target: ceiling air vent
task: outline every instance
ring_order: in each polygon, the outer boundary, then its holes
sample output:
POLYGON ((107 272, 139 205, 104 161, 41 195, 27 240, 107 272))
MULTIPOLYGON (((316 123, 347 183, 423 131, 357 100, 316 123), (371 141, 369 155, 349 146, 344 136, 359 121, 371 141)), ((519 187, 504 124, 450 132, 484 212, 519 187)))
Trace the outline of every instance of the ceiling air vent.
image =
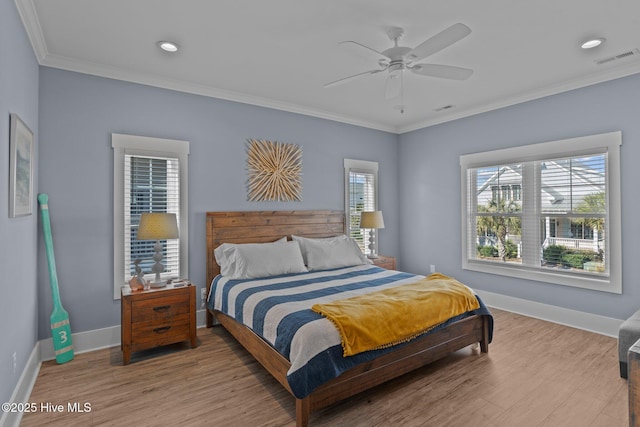
POLYGON ((600 59, 595 61, 596 65, 601 65, 615 61, 627 58, 638 55, 640 54, 640 50, 636 48, 610 57, 600 59))
POLYGON ((441 107, 434 110, 432 111, 438 112, 446 110, 453 108, 454 108, 454 105, 447 105, 442 107, 441 107))

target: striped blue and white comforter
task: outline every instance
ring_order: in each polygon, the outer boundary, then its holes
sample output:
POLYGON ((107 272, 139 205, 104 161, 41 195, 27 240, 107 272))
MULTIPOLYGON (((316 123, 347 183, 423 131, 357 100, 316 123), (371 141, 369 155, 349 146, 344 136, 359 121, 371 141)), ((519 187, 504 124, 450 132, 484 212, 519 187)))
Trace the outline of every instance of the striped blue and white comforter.
MULTIPOLYGON (((402 345, 380 350, 370 351, 344 358, 338 331, 329 320, 311 310, 312 304, 329 302, 417 281, 421 276, 383 269, 369 264, 338 269, 247 280, 230 280, 220 275, 214 279, 208 300, 208 307, 222 312, 250 328, 269 343, 292 363, 287 378, 294 395, 302 399, 320 385, 358 364, 394 350, 402 345)), ((453 318, 441 325, 436 330, 455 320, 475 314, 491 314, 480 300, 480 309, 453 318)))

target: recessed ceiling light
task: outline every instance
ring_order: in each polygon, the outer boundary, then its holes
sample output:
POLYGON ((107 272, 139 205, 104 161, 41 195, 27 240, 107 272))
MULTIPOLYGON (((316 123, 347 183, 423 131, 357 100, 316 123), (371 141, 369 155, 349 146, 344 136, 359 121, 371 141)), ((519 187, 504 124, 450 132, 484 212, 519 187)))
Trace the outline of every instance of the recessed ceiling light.
POLYGON ((172 53, 178 51, 179 47, 176 43, 169 41, 160 41, 156 44, 164 51, 172 53))
POLYGON ((597 39, 592 39, 585 42, 581 45, 582 50, 583 49, 589 49, 594 48, 602 44, 605 40, 604 38, 595 38, 597 39))

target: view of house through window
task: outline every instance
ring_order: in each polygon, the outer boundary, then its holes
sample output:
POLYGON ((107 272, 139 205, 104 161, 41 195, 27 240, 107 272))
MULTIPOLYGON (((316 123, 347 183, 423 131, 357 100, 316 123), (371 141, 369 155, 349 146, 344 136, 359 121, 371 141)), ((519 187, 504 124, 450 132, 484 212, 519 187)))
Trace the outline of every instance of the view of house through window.
MULTIPOLYGON (((605 177, 606 155, 600 154, 595 156, 567 158, 534 162, 529 165, 540 172, 540 226, 540 243, 541 253, 540 266, 545 268, 583 270, 598 273, 606 273, 604 234, 606 222, 605 213, 606 181, 605 177)), ((506 261, 514 263, 522 263, 522 218, 523 204, 520 194, 523 164, 511 164, 474 169, 469 172, 476 174, 478 183, 476 220, 477 248, 477 259, 506 261)))
POLYGON ((478 190, 476 199, 477 209, 476 216, 477 238, 477 251, 479 259, 499 259, 519 262, 519 248, 521 241, 521 220, 522 202, 519 196, 519 190, 522 184, 521 164, 514 165, 504 165, 479 168, 472 171, 476 176, 478 190))
MULTIPOLYGON (((479 166, 473 166, 474 155, 461 156, 464 176, 463 190, 466 195, 466 221, 464 265, 471 269, 480 264, 512 268, 525 268, 550 273, 545 281, 556 281, 549 278, 570 275, 609 282, 613 271, 620 261, 618 251, 620 236, 612 234, 610 215, 619 212, 619 208, 612 205, 611 200, 619 201, 619 191, 612 195, 611 148, 596 143, 593 149, 582 148, 574 155, 554 157, 552 152, 537 151, 538 160, 489 164, 491 156, 482 159, 479 166)), ((619 143, 614 142, 616 164, 619 154, 619 143)), ((562 152, 561 147, 554 148, 562 152)))

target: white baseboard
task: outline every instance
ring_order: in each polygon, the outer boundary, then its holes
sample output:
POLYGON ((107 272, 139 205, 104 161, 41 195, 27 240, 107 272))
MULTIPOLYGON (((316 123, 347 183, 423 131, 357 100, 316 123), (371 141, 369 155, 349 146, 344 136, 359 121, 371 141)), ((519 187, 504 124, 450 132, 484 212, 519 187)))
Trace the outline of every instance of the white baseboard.
MULTIPOLYGON (((50 338, 36 342, 25 367, 16 386, 9 402, 18 403, 24 403, 28 402, 41 367, 42 361, 53 360, 55 356, 52 339, 50 338)), ((116 326, 72 334, 74 354, 82 353, 120 345, 120 325, 116 326)), ((22 412, 3 412, 0 421, 0 427, 19 427, 22 417, 22 412)), ((196 315, 196 321, 197 327, 206 327, 206 310, 197 310, 196 315)))
MULTIPOLYGON (((74 354, 79 354, 100 349, 112 347, 120 345, 120 325, 116 326, 71 334, 74 354)), ((55 359, 55 355, 52 338, 48 338, 40 341, 40 356, 42 361, 52 360, 55 359)))
MULTIPOLYGON (((91 351, 118 346, 120 345, 121 337, 121 328, 119 324, 115 326, 89 331, 76 333, 72 334, 72 338, 74 354, 79 354, 91 351)), ((40 361, 54 360, 55 356, 52 338, 48 338, 40 341, 40 361)), ((196 324, 198 328, 206 326, 206 310, 196 310, 196 324)))
POLYGON ((201 309, 203 310, 197 310, 196 313, 196 324, 198 328, 206 327, 206 309, 201 309))
POLYGON ((487 306, 527 316, 584 330, 612 337, 617 338, 619 328, 624 320, 617 319, 536 302, 489 292, 475 289, 480 297, 487 306))
MULTIPOLYGON (((617 337, 619 328, 623 320, 593 314, 512 297, 475 289, 487 306, 507 311, 600 334, 612 337, 617 337)), ((120 325, 111 327, 72 334, 74 350, 77 354, 120 345, 120 325)), ((55 359, 52 338, 39 341, 40 350, 39 361, 51 360, 55 359)), ((196 310, 196 323, 198 328, 206 326, 206 310, 196 310)))
MULTIPOLYGON (((24 403, 29 402, 30 395, 37 378, 41 366, 40 353, 40 343, 37 341, 29 357, 12 395, 9 402, 14 403, 24 403)), ((7 427, 19 427, 23 415, 21 411, 16 412, 3 412, 0 422, 0 426, 7 427)))

